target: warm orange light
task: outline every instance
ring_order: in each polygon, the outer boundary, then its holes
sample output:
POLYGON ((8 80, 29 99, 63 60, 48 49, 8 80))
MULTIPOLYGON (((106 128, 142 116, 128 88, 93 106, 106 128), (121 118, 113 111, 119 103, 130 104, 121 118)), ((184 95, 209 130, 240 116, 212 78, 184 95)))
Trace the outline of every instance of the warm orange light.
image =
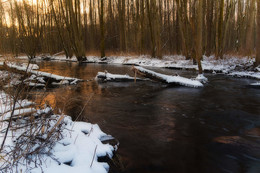
MULTIPOLYGON (((37 3, 37 0, 24 0, 25 1, 26 1, 30 4, 36 4, 37 3)), ((23 2, 23 0, 17 0, 15 1, 19 2, 23 2)), ((39 3, 40 0, 38 0, 39 3)))

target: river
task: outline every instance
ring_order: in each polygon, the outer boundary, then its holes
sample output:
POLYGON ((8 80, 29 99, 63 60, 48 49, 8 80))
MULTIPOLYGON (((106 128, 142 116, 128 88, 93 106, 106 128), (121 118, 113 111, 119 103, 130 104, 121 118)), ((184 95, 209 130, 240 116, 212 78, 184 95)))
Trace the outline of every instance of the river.
MULTIPOLYGON (((199 173, 208 172, 212 173, 227 172, 256 173, 260 172, 260 90, 248 87, 247 85, 256 81, 251 79, 234 78, 223 75, 206 74, 210 82, 202 88, 170 87, 159 83, 148 81, 135 83, 131 82, 125 83, 98 83, 92 79, 96 76, 97 72, 106 70, 111 73, 126 74, 132 74, 130 66, 112 65, 88 64, 79 65, 75 63, 57 62, 39 62, 40 70, 66 76, 75 77, 91 81, 81 83, 75 86, 67 86, 59 88, 47 89, 47 91, 34 91, 33 94, 47 102, 59 111, 69 115, 76 119, 98 124, 104 132, 112 135, 121 142, 117 154, 123 165, 120 170, 112 168, 111 172, 160 173, 199 173)), ((188 77, 195 77, 197 72, 187 71, 178 71, 166 69, 152 68, 157 71, 169 74, 177 74, 188 77)))

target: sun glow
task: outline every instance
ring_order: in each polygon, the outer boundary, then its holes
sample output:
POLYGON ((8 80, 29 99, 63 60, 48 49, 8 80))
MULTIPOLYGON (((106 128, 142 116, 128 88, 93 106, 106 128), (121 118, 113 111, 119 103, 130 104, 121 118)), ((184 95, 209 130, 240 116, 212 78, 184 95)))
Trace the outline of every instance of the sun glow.
MULTIPOLYGON (((21 2, 26 1, 30 4, 36 4, 37 2, 37 0, 16 0, 17 2, 21 2)), ((38 1, 39 1, 40 0, 38 0, 38 1)))

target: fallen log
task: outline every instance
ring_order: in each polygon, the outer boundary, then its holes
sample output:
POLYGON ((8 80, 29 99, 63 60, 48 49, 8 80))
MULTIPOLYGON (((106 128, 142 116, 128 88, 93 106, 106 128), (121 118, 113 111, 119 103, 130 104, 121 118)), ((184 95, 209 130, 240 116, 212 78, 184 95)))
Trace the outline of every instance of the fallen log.
POLYGON ((2 70, 5 70, 20 74, 24 75, 27 79, 25 80, 25 84, 27 84, 30 86, 43 86, 43 83, 45 86, 46 82, 48 85, 67 85, 65 84, 73 85, 78 83, 79 82, 84 81, 82 80, 77 78, 67 77, 53 74, 51 73, 34 70, 38 68, 34 67, 37 65, 30 64, 29 68, 28 69, 26 65, 20 65, 8 63, 4 63, 2 66, 0 65, 2 68, 2 70))
POLYGON ((249 85, 248 86, 248 87, 253 88, 255 88, 260 89, 260 82, 255 82, 257 83, 252 83, 249 85))
POLYGON ((114 82, 127 82, 134 81, 138 80, 136 81, 140 81, 143 79, 132 77, 131 77, 128 75, 113 74, 106 72, 98 72, 96 78, 97 81, 104 82, 109 82, 107 81, 114 82))
POLYGON ((133 68, 132 66, 132 71, 134 71, 134 73, 139 75, 143 77, 158 81, 164 83, 172 85, 181 85, 189 87, 203 87, 203 84, 199 81, 182 77, 181 76, 177 76, 167 75, 155 72, 151 70, 146 69, 142 67, 140 67, 134 66, 133 68))

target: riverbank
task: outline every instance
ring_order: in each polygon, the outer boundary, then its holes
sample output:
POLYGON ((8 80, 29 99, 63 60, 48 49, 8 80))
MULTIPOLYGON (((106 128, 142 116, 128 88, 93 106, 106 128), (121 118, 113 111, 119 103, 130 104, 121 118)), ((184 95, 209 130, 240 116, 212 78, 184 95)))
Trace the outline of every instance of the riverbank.
MULTIPOLYGON (((188 60, 183 56, 177 55, 169 56, 165 56, 161 59, 151 58, 148 56, 142 55, 144 56, 111 56, 101 59, 96 56, 87 56, 87 60, 82 63, 89 63, 112 64, 131 65, 135 65, 146 67, 156 67, 173 69, 180 70, 198 70, 198 66, 193 64, 193 60, 188 60)), ((217 59, 213 56, 208 57, 204 56, 202 62, 201 60, 203 71, 207 73, 219 74, 223 74, 232 76, 237 77, 244 77, 256 79, 260 79, 260 67, 253 68, 254 59, 247 57, 224 56, 224 59, 217 59)), ((48 60, 53 61, 58 61, 77 62, 76 56, 71 58, 67 60, 65 56, 50 56, 48 60)), ((38 57, 34 60, 38 61, 45 60, 41 57, 38 57)), ((19 59, 28 59, 24 56, 20 56, 19 59)))
MULTIPOLYGON (((173 169, 177 172, 201 172, 201 170, 205 170, 221 172, 225 170, 232 172, 238 172, 239 166, 258 165, 255 161, 260 157, 256 156, 259 152, 258 137, 247 136, 247 131, 253 131, 257 133, 259 128, 259 111, 256 109, 259 104, 259 99, 258 90, 246 86, 257 81, 252 79, 240 78, 240 79, 222 75, 215 75, 207 73, 205 75, 209 81, 203 88, 197 89, 182 87, 166 87, 157 82, 148 82, 110 83, 98 84, 94 81, 49 90, 47 89, 49 100, 56 100, 54 107, 64 109, 64 114, 71 116, 80 113, 91 94, 95 94, 82 113, 86 121, 96 123, 106 132, 116 137, 120 142, 120 148, 116 153, 120 158, 125 168, 125 172, 172 172, 173 169), (223 137, 228 140, 215 142, 215 138, 223 137), (233 141, 231 136, 238 136, 242 141, 233 141), (72 101, 69 105, 64 108, 64 103, 68 100, 72 101), (256 147, 252 147, 251 142, 256 142, 256 147), (186 165, 193 165, 187 168, 186 165), (233 143, 229 141, 230 137, 233 143)), ((59 75, 70 74, 67 76, 79 78, 84 80, 93 79, 98 72, 107 70, 112 73, 117 74, 132 74, 129 66, 117 65, 88 64, 78 65, 77 63, 55 62, 42 62, 37 63, 41 71, 52 72, 59 75)), ((197 71, 174 70, 159 68, 147 68, 166 74, 176 74, 191 78, 197 76, 197 71)))
POLYGON ((12 64, 8 62, 0 64, 3 69, 0 69, 0 139, 1 148, 0 161, 0 170, 4 172, 29 172, 38 173, 42 172, 49 173, 92 172, 100 173, 109 171, 109 164, 105 162, 100 162, 99 158, 106 158, 111 159, 119 144, 119 142, 113 146, 108 142, 115 140, 112 136, 108 135, 101 131, 98 125, 84 122, 72 121, 71 117, 63 114, 62 112, 55 114, 53 109, 49 106, 35 103, 24 98, 28 97, 30 91, 25 85, 35 88, 41 86, 45 87, 49 81, 54 86, 54 80, 60 84, 70 84, 75 85, 80 79, 61 76, 49 73, 38 71, 39 67, 35 64, 16 63, 12 64))

